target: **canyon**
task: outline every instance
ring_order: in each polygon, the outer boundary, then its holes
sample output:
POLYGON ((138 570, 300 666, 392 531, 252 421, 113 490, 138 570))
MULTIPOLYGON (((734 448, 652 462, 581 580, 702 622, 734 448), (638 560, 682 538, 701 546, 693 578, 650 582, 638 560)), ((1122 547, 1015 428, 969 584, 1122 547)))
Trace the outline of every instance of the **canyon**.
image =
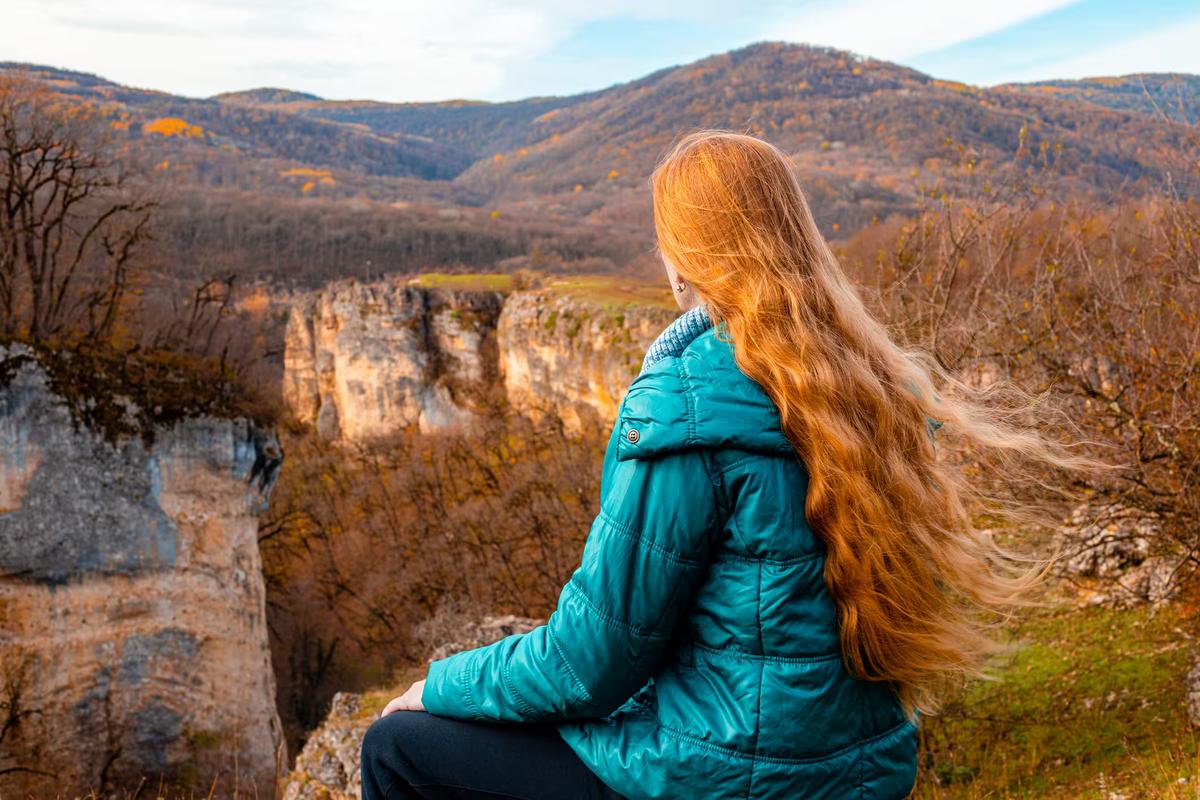
MULTIPOLYGON (((32 348, 15 343, 0 352, 0 792, 36 796, 104 794, 144 785, 216 796, 269 796, 290 766, 275 699, 258 528, 284 457, 276 434, 247 419, 192 414, 136 435, 95 428, 64 394, 53 367, 32 348)), ((349 443, 450 429, 504 405, 529 416, 558 419, 570 431, 610 423, 649 343, 679 312, 663 303, 630 302, 555 286, 517 290, 431 285, 396 276, 369 284, 346 279, 288 300, 282 395, 290 412, 325 438, 349 443)), ((114 392, 129 421, 139 419, 137 403, 114 392)))

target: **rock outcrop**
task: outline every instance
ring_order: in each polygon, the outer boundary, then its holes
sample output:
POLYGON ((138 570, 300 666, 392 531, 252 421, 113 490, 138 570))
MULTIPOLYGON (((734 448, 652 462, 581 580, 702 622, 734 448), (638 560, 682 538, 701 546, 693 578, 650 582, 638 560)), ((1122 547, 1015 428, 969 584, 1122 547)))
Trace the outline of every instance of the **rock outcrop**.
POLYGON ((1056 542, 1061 558, 1058 567, 1059 574, 1070 578, 1083 579, 1091 584, 1088 603, 1123 606, 1146 602, 1159 603, 1174 597, 1179 589, 1175 576, 1181 558, 1161 551, 1161 536, 1159 524, 1153 517, 1136 509, 1117 505, 1095 505, 1084 503, 1074 509, 1069 520, 1059 531, 1056 542))
POLYGON ((296 765, 284 788, 283 800, 359 800, 361 795, 360 752, 364 736, 375 716, 363 711, 362 695, 340 692, 334 695, 328 715, 321 725, 311 733, 296 761, 296 765))
POLYGON ((611 422, 628 383, 636 375, 647 345, 678 313, 656 305, 606 304, 554 288, 508 292, 428 287, 400 276, 368 284, 340 281, 293 303, 285 341, 284 401, 299 420, 313 424, 325 438, 363 441, 413 429, 423 432, 460 425, 478 409, 481 395, 504 396, 517 410, 535 417, 549 414, 562 419, 569 431, 611 422))
POLYGON ((509 403, 533 416, 551 415, 560 418, 568 431, 576 432, 590 425, 611 424, 628 384, 637 374, 647 347, 678 313, 655 306, 626 305, 612 308, 551 289, 514 293, 507 298, 498 324, 500 371, 509 403))
POLYGON ((282 457, 276 438, 245 420, 195 416, 155 430, 152 443, 128 436, 113 444, 74 419, 68 406, 51 390, 48 375, 28 348, 0 349, 0 491, 0 711, 4 716, 0 745, 0 796, 57 797, 164 788, 199 795, 272 797, 277 774, 286 762, 267 638, 264 586, 257 543, 258 514, 263 510, 282 457))
POLYGON ((1185 680, 1186 690, 1186 706, 1189 722, 1194 730, 1200 729, 1200 652, 1193 652, 1190 667, 1185 680))
POLYGON ((463 620, 451 638, 435 645, 428 656, 429 661, 443 659, 455 653, 479 647, 517 633, 527 632, 543 624, 545 620, 513 615, 486 616, 479 620, 463 620))
MULTIPOLYGON (((308 738, 284 787, 284 800, 358 800, 361 794, 360 771, 360 750, 365 733, 379 710, 364 702, 364 696, 350 693, 336 693, 327 718, 308 738)), ((515 633, 528 632, 545 621, 507 615, 486 617, 477 622, 468 622, 452 634, 452 640, 436 645, 429 657, 430 661, 443 658, 455 652, 481 646, 515 633)), ((402 691, 406 687, 396 687, 396 691, 402 691)))
POLYGON ((283 399, 299 420, 314 424, 325 438, 362 441, 412 429, 424 432, 452 426, 468 418, 479 391, 495 383, 496 348, 495 331, 503 298, 498 292, 462 291, 416 286, 398 278, 367 284, 345 279, 295 303, 290 311, 285 344, 283 399))

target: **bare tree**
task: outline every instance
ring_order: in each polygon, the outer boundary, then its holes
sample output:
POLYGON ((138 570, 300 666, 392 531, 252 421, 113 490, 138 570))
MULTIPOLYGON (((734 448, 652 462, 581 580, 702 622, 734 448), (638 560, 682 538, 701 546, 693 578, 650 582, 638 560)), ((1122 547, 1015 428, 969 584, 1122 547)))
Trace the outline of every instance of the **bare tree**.
POLYGON ((416 626, 449 603, 492 612, 545 617, 577 561, 596 509, 598 469, 604 443, 597 436, 570 438, 552 420, 534 423, 511 412, 495 411, 468 428, 431 435, 412 432, 370 444, 333 446, 308 432, 289 433, 284 442, 290 465, 281 476, 259 536, 268 590, 268 616, 279 686, 280 708, 291 736, 317 722, 335 688, 357 688, 376 683, 399 665, 413 664, 425 651, 415 639, 416 626))
POLYGON ((141 246, 148 238, 153 203, 138 196, 109 152, 104 115, 94 105, 64 102, 44 85, 21 75, 0 76, 0 334, 45 341, 76 332, 94 340, 109 338, 115 331, 141 246))
POLYGON ((11 744, 23 721, 42 713, 40 709, 29 707, 26 695, 28 689, 30 672, 33 668, 33 659, 29 653, 10 648, 0 660, 0 776, 18 772, 52 775, 25 762, 20 764, 14 759, 11 744))
POLYGON ((1011 379, 1031 391, 1056 395, 1055 406, 1067 408, 1072 439, 1090 441, 1097 457, 1120 468, 1091 478, 1083 488, 1096 524, 1117 513, 1132 513, 1153 524, 1153 553, 1170 558, 1172 584, 1179 585, 1200 567, 1200 316, 1200 205, 1177 188, 1191 181, 1200 147, 1198 140, 1178 173, 1166 176, 1157 192, 1119 204, 1055 195, 1043 185, 1040 153, 1024 168, 979 169, 969 151, 959 150, 957 194, 931 189, 921 216, 900 226, 893 240, 878 248, 870 264, 855 250, 863 274, 875 277, 876 301, 903 339, 930 349, 944 367, 977 383, 989 384, 1011 379))

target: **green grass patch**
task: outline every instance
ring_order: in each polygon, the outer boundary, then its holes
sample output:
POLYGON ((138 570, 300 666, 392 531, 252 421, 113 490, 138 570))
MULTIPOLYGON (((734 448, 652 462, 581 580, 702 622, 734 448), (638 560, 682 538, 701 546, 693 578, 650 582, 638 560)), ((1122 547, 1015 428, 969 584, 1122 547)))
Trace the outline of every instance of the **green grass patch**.
MULTIPOLYGON (((664 281, 649 281, 613 275, 573 275, 569 276, 543 276, 542 288, 590 302, 623 319, 623 312, 631 306, 647 306, 678 311, 671 292, 664 281)), ((414 280, 420 287, 466 290, 486 290, 507 292, 515 290, 512 275, 504 273, 451 273, 429 272, 418 275, 414 280)))
POLYGON ((664 278, 662 282, 651 282, 617 276, 595 275, 582 275, 549 279, 545 285, 547 289, 580 298, 596 304, 613 314, 619 314, 629 306, 648 306, 679 311, 664 278))
POLYGON ((1197 735, 1190 730, 1186 714, 1184 679, 1189 665, 1187 613, 1181 605, 1156 609, 1057 608, 1026 616, 1013 630, 1013 651, 998 663, 999 682, 976 682, 949 703, 940 717, 923 719, 922 771, 917 798, 1084 798, 1197 797, 1197 735))
POLYGON ((418 285, 425 288, 438 288, 483 291, 498 291, 505 292, 512 289, 512 276, 504 273, 439 273, 433 272, 420 274, 416 279, 418 285))

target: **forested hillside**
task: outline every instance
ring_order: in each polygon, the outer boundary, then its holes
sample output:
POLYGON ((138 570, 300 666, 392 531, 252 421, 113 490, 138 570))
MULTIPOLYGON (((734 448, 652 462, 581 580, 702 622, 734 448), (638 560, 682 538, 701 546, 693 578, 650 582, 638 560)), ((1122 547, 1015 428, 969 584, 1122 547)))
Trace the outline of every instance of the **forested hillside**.
MULTIPOLYGON (((649 205, 645 181, 657 158, 681 132, 709 125, 763 135, 790 153, 826 235, 840 240, 874 222, 915 211, 924 184, 954 193, 960 184, 943 173, 965 154, 979 167, 1000 166, 1023 159, 1040 170, 1049 189, 1106 200, 1143 194, 1187 147, 1187 101, 1195 97, 1200 78, 1157 75, 980 87, 939 80, 910 68, 829 48, 763 42, 589 93, 494 103, 466 100, 396 104, 361 101, 329 101, 282 88, 254 89, 199 100, 121 86, 95 76, 49 68, 2 64, 0 71, 21 74, 48 86, 67 102, 90 105, 105 116, 127 155, 160 179, 168 196, 187 196, 185 229, 171 233, 175 243, 195 241, 193 228, 247 228, 246 221, 222 216, 249 208, 253 226, 269 225, 320 236, 306 222, 306 204, 351 200, 367 212, 343 217, 309 253, 325 253, 332 261, 302 274, 354 274, 368 260, 382 264, 370 248, 356 245, 380 224, 393 229, 417 208, 480 210, 455 217, 449 228, 488 249, 496 239, 513 239, 490 264, 454 254, 477 246, 468 242, 417 268, 475 269, 537 249, 576 252, 580 238, 598 243, 598 251, 576 255, 606 259, 601 269, 645 269, 636 254, 648 246, 649 205), (191 186, 244 192, 197 206, 191 186), (539 235, 513 234, 509 223, 540 228, 539 235)), ((420 222, 437 239, 448 225, 432 211, 420 222)), ((245 242, 247 262, 263 263, 253 237, 245 242)), ((225 255, 240 251, 242 240, 225 241, 225 255)), ((413 267, 413 258, 392 259, 395 268, 413 267)))
POLYGON ((1007 84, 1000 88, 1018 91, 1040 91, 1056 96, 1089 102, 1102 107, 1139 112, 1190 124, 1200 120, 1200 76, 1185 74, 1135 74, 1115 77, 1099 77, 1080 80, 1056 80, 1026 83, 1007 84))

